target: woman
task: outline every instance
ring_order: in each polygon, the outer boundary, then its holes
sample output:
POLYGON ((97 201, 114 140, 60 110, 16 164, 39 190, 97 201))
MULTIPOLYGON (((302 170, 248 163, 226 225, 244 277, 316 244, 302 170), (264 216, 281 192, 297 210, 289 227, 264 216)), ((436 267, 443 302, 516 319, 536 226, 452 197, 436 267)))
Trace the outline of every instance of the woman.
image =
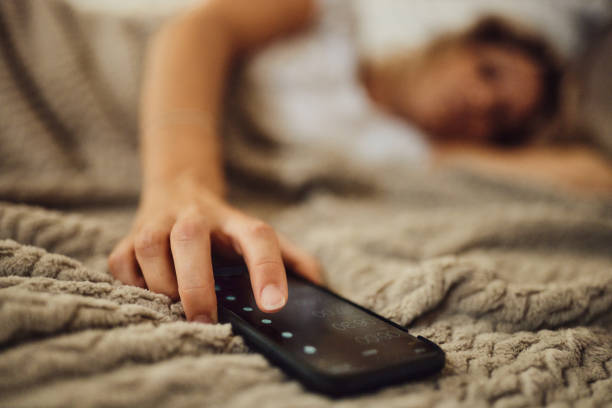
MULTIPOLYGON (((211 252, 242 256, 249 270, 254 294, 258 307, 265 312, 279 311, 287 301, 287 287, 284 263, 314 282, 321 282, 320 267, 316 259, 299 249, 265 223, 234 208, 224 201, 225 187, 222 171, 220 139, 215 132, 215 118, 220 117, 220 102, 227 73, 234 57, 256 49, 270 40, 306 25, 315 13, 316 5, 310 0, 279 1, 275 0, 211 0, 168 22, 158 33, 148 55, 142 99, 141 135, 142 141, 143 188, 140 205, 132 230, 115 248, 109 259, 110 270, 116 278, 127 284, 144 287, 182 301, 187 319, 205 323, 217 322, 211 252)), ((435 151, 442 159, 469 156, 505 169, 514 168, 515 157, 524 157, 519 171, 532 172, 531 166, 551 151, 526 150, 526 155, 509 155, 487 148, 492 144, 515 145, 543 119, 557 111, 559 74, 553 58, 539 41, 526 35, 511 35, 499 22, 487 21, 462 36, 440 40, 420 57, 363 67, 363 80, 372 98, 385 108, 414 123, 431 134, 435 151)))

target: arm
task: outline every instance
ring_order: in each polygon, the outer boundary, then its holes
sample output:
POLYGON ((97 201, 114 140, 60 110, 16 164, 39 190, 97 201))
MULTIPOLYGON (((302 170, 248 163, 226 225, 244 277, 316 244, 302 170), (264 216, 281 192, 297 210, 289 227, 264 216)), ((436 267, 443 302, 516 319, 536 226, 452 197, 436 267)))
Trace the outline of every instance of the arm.
POLYGON ((314 11, 311 1, 253 0, 214 1, 204 3, 165 25, 155 37, 147 57, 142 98, 142 116, 141 121, 145 194, 160 183, 173 183, 177 176, 186 175, 199 180, 215 193, 222 196, 225 192, 220 151, 220 140, 215 130, 220 113, 220 102, 228 69, 234 56, 252 50, 270 39, 303 25, 314 11))
POLYGON ((283 260, 300 273, 314 280, 319 280, 319 266, 315 259, 302 252, 268 225, 233 208, 224 201, 225 190, 220 139, 216 129, 226 74, 234 57, 305 23, 313 12, 310 0, 210 0, 172 20, 159 31, 153 40, 147 56, 142 95, 141 132, 143 187, 139 208, 131 231, 115 248, 109 258, 109 269, 115 277, 125 283, 144 287, 182 301, 187 319, 205 322, 217 321, 211 257, 211 248, 222 254, 241 255, 247 264, 256 301, 261 310, 275 311, 283 307, 288 296, 283 260))
POLYGON ((508 150, 485 146, 463 145, 448 145, 436 147, 436 165, 461 164, 481 171, 511 178, 516 177, 547 184, 561 188, 571 192, 594 193, 612 193, 612 165, 608 162, 596 151, 585 146, 528 146, 508 150))

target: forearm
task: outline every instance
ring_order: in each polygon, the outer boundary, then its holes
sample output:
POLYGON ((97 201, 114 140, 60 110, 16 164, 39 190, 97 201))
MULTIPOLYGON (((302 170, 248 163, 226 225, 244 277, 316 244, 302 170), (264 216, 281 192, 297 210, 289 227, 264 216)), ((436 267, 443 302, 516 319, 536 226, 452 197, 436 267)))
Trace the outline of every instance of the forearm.
POLYGON ((572 191, 612 193, 612 165, 608 162, 596 151, 584 146, 529 146, 508 150, 484 146, 457 145, 439 147, 436 151, 436 165, 455 164, 462 164, 490 174, 497 174, 510 177, 517 177, 534 182, 541 182, 558 186, 572 191))
POLYGON ((160 187, 177 182, 177 178, 188 177, 193 179, 220 196, 225 195, 221 141, 217 129, 223 88, 227 71, 235 48, 223 23, 212 9, 185 15, 167 24, 155 37, 148 52, 144 78, 141 105, 141 140, 143 179, 143 194, 160 187))
POLYGON ((162 188, 166 185, 175 183, 177 179, 191 178, 222 197, 225 192, 221 139, 217 130, 221 109, 221 99, 232 58, 239 52, 251 50, 274 37, 300 27, 311 18, 314 12, 314 3, 309 0, 231 0, 208 0, 195 9, 165 25, 155 38, 147 56, 141 105, 141 139, 143 174, 143 194, 162 188))

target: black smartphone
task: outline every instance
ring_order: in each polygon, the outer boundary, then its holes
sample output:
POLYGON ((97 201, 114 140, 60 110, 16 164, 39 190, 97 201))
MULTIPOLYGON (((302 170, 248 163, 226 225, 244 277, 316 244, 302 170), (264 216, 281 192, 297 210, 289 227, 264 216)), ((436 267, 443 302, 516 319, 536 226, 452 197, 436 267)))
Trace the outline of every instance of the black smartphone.
POLYGON ((301 381, 307 388, 333 396, 354 394, 428 375, 440 371, 444 364, 446 356, 437 345, 425 338, 412 336, 403 327, 295 274, 288 270, 288 301, 284 308, 274 314, 260 311, 255 302, 246 265, 214 267, 220 321, 231 323, 235 332, 243 337, 247 343, 282 368, 285 372, 301 381))

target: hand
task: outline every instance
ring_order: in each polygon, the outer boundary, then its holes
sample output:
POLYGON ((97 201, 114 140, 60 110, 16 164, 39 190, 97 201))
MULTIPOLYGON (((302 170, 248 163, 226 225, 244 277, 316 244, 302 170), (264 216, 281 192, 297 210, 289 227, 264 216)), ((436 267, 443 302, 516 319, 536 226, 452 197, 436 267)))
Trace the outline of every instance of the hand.
POLYGON ((278 312, 285 304, 288 297, 287 281, 283 260, 297 273, 316 283, 322 283, 319 262, 295 246, 285 237, 261 220, 251 217, 228 205, 212 192, 192 181, 181 181, 170 187, 161 187, 150 193, 144 194, 130 233, 117 244, 109 258, 109 268, 112 275, 123 283, 149 289, 166 295, 175 300, 181 299, 188 320, 208 323, 217 322, 217 310, 211 254, 211 250, 227 257, 243 257, 249 271, 254 296, 259 309, 266 312, 278 312))

